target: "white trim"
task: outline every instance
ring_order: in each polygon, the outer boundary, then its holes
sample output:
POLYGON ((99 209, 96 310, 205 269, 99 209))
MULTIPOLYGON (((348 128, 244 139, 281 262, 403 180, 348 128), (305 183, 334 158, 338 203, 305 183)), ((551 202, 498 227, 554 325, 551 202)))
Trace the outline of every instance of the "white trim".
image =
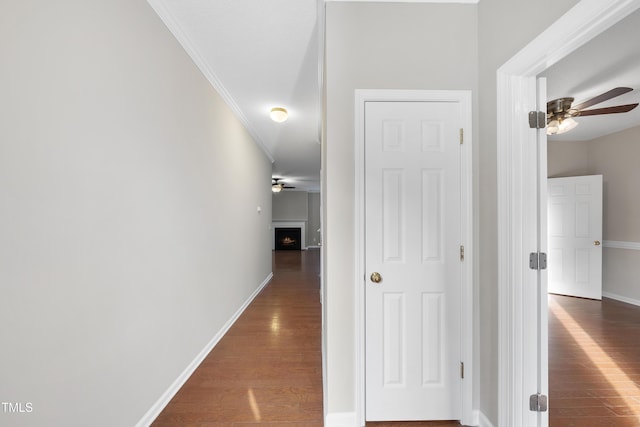
POLYGON ((260 137, 222 82, 209 66, 177 20, 166 4, 164 0, 146 0, 190 57, 201 72, 226 103, 253 138, 255 142, 262 150, 270 161, 274 162, 273 155, 262 139, 260 137))
POLYGON ((360 285, 365 274, 364 257, 365 242, 364 217, 364 125, 365 103, 375 101, 397 101, 456 102, 460 103, 465 137, 461 161, 461 198, 462 204, 461 227, 461 244, 465 246, 465 260, 462 264, 461 281, 461 357, 465 364, 465 379, 462 384, 462 424, 472 425, 477 418, 474 414, 473 401, 473 383, 475 378, 474 363, 474 332, 473 315, 475 311, 473 303, 474 282, 473 277, 473 205, 472 130, 471 91, 459 90, 443 91, 433 90, 355 90, 355 163, 354 167, 355 175, 355 270, 354 284, 355 290, 356 379, 356 393, 355 397, 357 420, 361 425, 365 425, 365 352, 364 348, 365 326, 365 299, 363 287, 360 285))
POLYGON ((531 154, 531 132, 526 127, 526 122, 523 118, 529 110, 535 108, 535 89, 532 85, 537 75, 623 18, 640 7, 639 0, 582 0, 499 69, 497 73, 498 143, 498 217, 499 315, 499 418, 502 426, 534 427, 544 422, 527 409, 528 394, 535 392, 528 385, 537 370, 536 364, 531 364, 531 351, 539 352, 536 340, 536 320, 525 314, 532 286, 537 285, 527 267, 528 253, 536 250, 536 239, 532 239, 531 232, 537 230, 537 219, 532 217, 536 209, 537 192, 532 190, 537 170, 531 166, 537 161, 531 154))
POLYGON ((149 427, 180 389, 212 350, 229 330, 245 310, 255 298, 269 282, 273 277, 272 271, 266 278, 235 313, 215 335, 210 341, 176 379, 171 385, 149 409, 136 424, 136 427, 149 427))
POLYGON ((342 413, 327 413, 325 420, 324 427, 357 427, 357 418, 355 412, 346 412, 342 413))
POLYGON ((425 3, 448 4, 477 4, 481 0, 325 0, 325 2, 377 2, 400 3, 425 3))
POLYGON ((608 240, 604 240, 603 243, 603 247, 608 248, 622 249, 635 250, 640 250, 640 242, 615 241, 608 240))
POLYGON ((601 296, 619 301, 637 306, 640 306, 640 300, 627 297, 613 293, 609 292, 603 291, 601 296))
POLYGON ((480 412, 479 417, 479 426, 482 427, 494 427, 494 425, 492 423, 484 413, 480 412))
POLYGON ((536 132, 520 124, 526 124, 525 120, 516 120, 517 116, 535 108, 536 100, 535 77, 523 78, 510 76, 503 80, 498 72, 498 99, 508 99, 510 109, 502 109, 499 101, 498 122, 510 125, 498 128, 498 233, 499 310, 499 403, 501 410, 499 418, 507 426, 532 427, 532 414, 524 404, 526 390, 537 389, 537 373, 535 364, 526 370, 524 358, 536 357, 537 353, 526 352, 524 348, 531 349, 537 342, 537 334, 526 328, 524 310, 531 310, 531 301, 536 301, 537 273, 528 269, 528 253, 537 251, 537 225, 536 132))
POLYGON ((301 250, 307 250, 306 241, 306 222, 302 221, 279 221, 275 220, 277 221, 272 221, 271 234, 272 250, 276 249, 275 248, 275 228, 301 228, 301 250))

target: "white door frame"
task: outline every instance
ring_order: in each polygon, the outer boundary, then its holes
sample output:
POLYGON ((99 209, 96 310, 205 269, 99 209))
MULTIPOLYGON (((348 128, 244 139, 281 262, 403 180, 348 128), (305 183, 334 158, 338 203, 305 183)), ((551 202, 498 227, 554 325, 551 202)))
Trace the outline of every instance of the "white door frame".
POLYGON ((355 178, 355 276, 354 280, 355 298, 356 376, 355 404, 358 425, 364 426, 365 422, 365 294, 364 289, 365 265, 365 231, 364 174, 365 170, 364 159, 364 139, 365 103, 373 101, 390 101, 459 102, 462 106, 464 137, 461 164, 461 183, 462 187, 461 202, 461 235, 462 243, 465 247, 465 259, 462 264, 461 321, 461 355, 465 365, 465 379, 462 386, 462 424, 478 425, 478 415, 473 406, 474 354, 473 313, 477 311, 473 309, 473 252, 472 229, 473 217, 472 194, 472 137, 471 91, 390 90, 355 90, 355 178))
POLYGON ((555 63, 640 7, 640 0, 582 0, 499 69, 497 73, 498 203, 499 332, 499 427, 533 427, 538 425, 537 414, 528 410, 529 395, 536 393, 537 381, 538 330, 536 315, 529 310, 532 292, 537 290, 537 273, 528 266, 529 253, 537 251, 537 167, 536 132, 528 129, 527 112, 536 109, 536 76, 555 63))

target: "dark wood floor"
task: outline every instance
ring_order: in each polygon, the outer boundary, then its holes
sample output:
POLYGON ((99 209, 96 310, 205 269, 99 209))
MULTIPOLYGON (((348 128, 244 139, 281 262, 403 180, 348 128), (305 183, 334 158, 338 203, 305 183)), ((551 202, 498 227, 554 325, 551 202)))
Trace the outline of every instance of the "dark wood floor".
POLYGON ((604 298, 603 302, 555 295, 549 295, 549 414, 551 427, 619 427, 640 426, 640 307, 604 298))
POLYGON ((244 426, 321 427, 323 423, 321 358, 321 311, 319 297, 319 250, 274 252, 273 264, 274 278, 256 298, 189 379, 152 425, 156 427, 177 426, 217 427, 228 426, 239 427, 244 426))

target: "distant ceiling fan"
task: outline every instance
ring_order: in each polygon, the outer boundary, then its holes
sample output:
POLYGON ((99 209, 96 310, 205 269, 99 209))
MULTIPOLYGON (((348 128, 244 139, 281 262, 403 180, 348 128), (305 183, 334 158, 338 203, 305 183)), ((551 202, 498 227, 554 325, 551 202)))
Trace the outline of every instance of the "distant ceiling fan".
POLYGON ((616 97, 633 90, 632 88, 624 87, 617 87, 577 105, 571 106, 575 98, 570 97, 560 98, 547 102, 547 134, 549 135, 565 133, 576 127, 578 123, 572 117, 622 113, 630 111, 637 107, 638 103, 586 110, 584 109, 616 97))
POLYGON ((291 186, 289 186, 282 182, 279 182, 283 179, 281 178, 272 178, 272 192, 277 193, 283 190, 284 189, 290 189, 295 188, 297 187, 291 186))

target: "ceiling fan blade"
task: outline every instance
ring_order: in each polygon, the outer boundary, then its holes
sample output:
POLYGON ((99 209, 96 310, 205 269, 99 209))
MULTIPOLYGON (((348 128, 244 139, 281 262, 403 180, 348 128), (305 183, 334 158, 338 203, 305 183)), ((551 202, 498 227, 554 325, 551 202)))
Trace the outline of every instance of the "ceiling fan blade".
POLYGON ((572 107, 572 109, 579 110, 583 109, 616 97, 628 92, 632 91, 634 89, 627 87, 618 87, 604 93, 572 107))
POLYGON ((580 111, 579 115, 580 117, 585 116, 600 115, 607 114, 622 113, 630 111, 637 107, 638 103, 630 104, 610 107, 588 110, 580 111))

